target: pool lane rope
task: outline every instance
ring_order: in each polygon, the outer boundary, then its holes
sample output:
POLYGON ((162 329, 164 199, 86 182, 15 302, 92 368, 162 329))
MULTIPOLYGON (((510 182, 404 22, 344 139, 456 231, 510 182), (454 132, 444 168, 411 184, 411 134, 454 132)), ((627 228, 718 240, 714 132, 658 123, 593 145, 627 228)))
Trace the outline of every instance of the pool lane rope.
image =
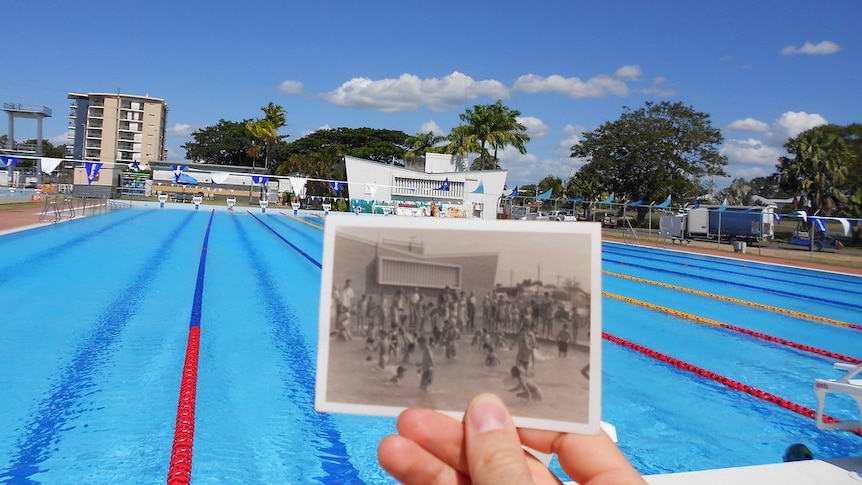
MULTIPOLYGON (((719 383, 737 391, 743 392, 759 399, 772 403, 781 407, 812 419, 817 415, 815 410, 754 387, 729 378, 670 356, 649 348, 602 331, 602 337, 607 340, 678 368, 719 383)), ((841 421, 828 415, 823 415, 823 421, 829 423, 836 423, 841 421)), ((857 435, 862 436, 862 429, 848 430, 857 435)))
POLYGON ((200 256, 189 326, 189 331, 179 393, 175 430, 167 481, 168 485, 184 485, 189 484, 191 478, 192 460, 192 452, 194 437, 196 392, 198 372, 203 291, 208 243, 215 211, 213 210, 207 225, 200 256))
POLYGON ((788 315, 802 319, 810 320, 854 329, 858 330, 862 330, 862 325, 855 324, 834 319, 769 305, 716 294, 684 287, 678 286, 614 272, 603 270, 602 273, 611 276, 637 282, 697 295, 769 311, 788 315))
POLYGON ((622 301, 672 315, 680 318, 729 330, 774 343, 807 352, 854 364, 862 363, 862 360, 857 358, 799 343, 785 339, 739 327, 718 321, 657 305, 632 298, 603 291, 602 295, 622 301))

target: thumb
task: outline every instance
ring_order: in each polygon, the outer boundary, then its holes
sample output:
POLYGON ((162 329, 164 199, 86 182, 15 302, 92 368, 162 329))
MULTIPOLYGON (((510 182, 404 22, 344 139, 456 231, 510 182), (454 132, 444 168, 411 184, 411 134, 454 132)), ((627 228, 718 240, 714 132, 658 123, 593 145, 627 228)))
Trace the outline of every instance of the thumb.
POLYGON ((471 481, 475 485, 483 485, 528 484, 533 482, 516 428, 504 403, 494 394, 481 394, 473 399, 468 406, 464 422, 466 450, 466 456, 471 481))

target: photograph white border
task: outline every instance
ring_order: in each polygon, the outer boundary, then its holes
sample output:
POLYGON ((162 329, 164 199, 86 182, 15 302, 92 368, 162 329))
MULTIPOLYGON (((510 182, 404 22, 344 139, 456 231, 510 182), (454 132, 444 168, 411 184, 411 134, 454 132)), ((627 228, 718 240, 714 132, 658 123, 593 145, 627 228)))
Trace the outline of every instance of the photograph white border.
MULTIPOLYGON (((579 264, 589 265, 585 273, 589 275, 589 371, 586 419, 573 421, 525 415, 513 410, 515 425, 522 427, 591 434, 599 432, 601 417, 601 358, 602 308, 601 285, 601 227, 599 223, 585 222, 522 221, 500 220, 495 221, 387 216, 367 217, 346 215, 327 216, 323 244, 323 259, 322 263, 315 404, 317 411, 324 412, 395 417, 408 407, 414 407, 414 403, 394 402, 390 405, 368 404, 341 399, 337 401, 328 399, 331 340, 334 332, 331 318, 334 284, 338 284, 334 278, 336 254, 336 237, 340 234, 350 234, 350 230, 363 230, 396 231, 400 234, 408 234, 412 231, 456 231, 467 236, 494 238, 494 233, 523 233, 538 234, 544 241, 565 240, 587 241, 580 246, 580 250, 589 249, 589 258, 579 258, 579 264)), ((548 261, 543 255, 543 247, 523 248, 522 257, 535 260, 537 265, 548 261)), ((462 420, 466 400, 462 409, 436 409, 442 413, 462 420)), ((579 247, 571 247, 571 258, 578 258, 579 247)), ((475 388, 467 399, 485 390, 475 388)), ((478 240, 474 246, 478 252, 482 246, 478 240)), ((359 366, 356 372, 363 372, 359 366)), ((363 341, 358 335, 356 340, 363 341)))

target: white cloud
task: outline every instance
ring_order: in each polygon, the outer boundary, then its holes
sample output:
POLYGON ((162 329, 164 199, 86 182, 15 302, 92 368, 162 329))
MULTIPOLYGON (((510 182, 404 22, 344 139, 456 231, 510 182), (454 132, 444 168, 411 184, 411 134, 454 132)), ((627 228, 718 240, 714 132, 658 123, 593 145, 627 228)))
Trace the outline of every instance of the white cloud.
POLYGON ((73 131, 69 130, 54 137, 49 138, 48 140, 51 144, 55 146, 66 145, 71 145, 75 142, 72 137, 73 131))
POLYGON ((330 130, 332 129, 330 125, 326 124, 314 130, 305 131, 301 133, 300 138, 307 136, 315 132, 325 130, 330 130))
POLYGON ((552 92, 559 92, 574 98, 602 97, 608 95, 614 95, 622 97, 628 95, 629 89, 625 82, 607 75, 600 75, 584 81, 576 77, 566 78, 559 75, 553 75, 546 77, 534 74, 527 74, 517 78, 513 86, 514 91, 525 93, 552 92))
POLYGON ((544 137, 548 132, 548 127, 541 119, 534 117, 517 117, 517 121, 525 126, 528 135, 533 139, 544 137))
POLYGON ((766 123, 749 117, 745 119, 732 121, 727 127, 728 130, 733 131, 743 131, 766 132, 769 130, 769 125, 766 123))
POLYGON ((333 91, 322 94, 323 98, 336 105, 387 112, 403 112, 416 111, 423 105, 434 111, 443 111, 449 108, 460 106, 467 102, 480 96, 486 96, 496 99, 507 98, 509 93, 506 87, 498 81, 494 80, 477 81, 466 75, 457 71, 440 79, 435 78, 423 79, 411 74, 402 74, 398 79, 388 79, 374 80, 362 77, 350 79, 333 91))
POLYGON ((781 138, 782 145, 786 139, 794 137, 806 130, 822 125, 828 124, 828 121, 819 114, 811 114, 804 112, 795 112, 789 111, 782 114, 780 118, 775 123, 775 135, 781 138))
POLYGON ((166 128, 166 136, 189 136, 193 130, 192 125, 181 123, 177 123, 172 127, 166 128))
POLYGON ((614 74, 616 77, 633 80, 639 80, 642 74, 641 66, 633 65, 627 65, 619 68, 614 74))
POLYGON ((817 44, 814 44, 810 42, 806 42, 800 47, 792 46, 788 46, 782 49, 781 54, 786 55, 806 54, 807 55, 826 55, 833 54, 839 51, 841 48, 838 44, 833 42, 825 40, 817 44))
POLYGON ((280 85, 278 89, 281 93, 289 95, 302 94, 304 87, 303 83, 298 81, 292 80, 284 80, 280 85))
POLYGON ((433 120, 429 120, 421 125, 420 129, 419 129, 418 133, 426 133, 430 132, 437 136, 445 136, 447 133, 443 131, 441 127, 433 120))

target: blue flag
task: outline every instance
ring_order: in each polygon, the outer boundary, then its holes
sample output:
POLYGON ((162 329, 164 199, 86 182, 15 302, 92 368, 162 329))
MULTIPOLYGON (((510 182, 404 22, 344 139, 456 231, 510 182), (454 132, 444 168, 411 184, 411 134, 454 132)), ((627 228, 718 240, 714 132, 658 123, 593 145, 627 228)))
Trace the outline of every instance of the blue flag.
POLYGON ((700 206, 700 199, 698 199, 697 198, 696 203, 692 209, 698 209, 700 206))
POLYGON ((265 185, 268 183, 269 177, 267 176, 260 176, 254 175, 252 176, 253 184, 258 185, 265 185))
POLYGON ((99 162, 85 162, 85 168, 87 173, 88 185, 91 185, 98 175, 103 163, 99 162))
POLYGON ((450 189, 450 183, 447 177, 443 182, 440 187, 439 187, 435 190, 445 191, 449 191, 450 189))
POLYGON ((20 159, 16 157, 6 156, 0 156, 2 160, 4 167, 11 167, 18 163, 20 159))
POLYGON ((520 187, 516 186, 515 187, 512 191, 508 196, 509 197, 517 197, 519 193, 519 188, 520 187))
POLYGON ((173 173, 175 182, 178 182, 180 177, 183 173, 186 168, 185 166, 179 165, 172 165, 173 173))
POLYGON ((333 191, 337 194, 343 184, 343 182, 335 181, 330 181, 330 185, 333 191))

